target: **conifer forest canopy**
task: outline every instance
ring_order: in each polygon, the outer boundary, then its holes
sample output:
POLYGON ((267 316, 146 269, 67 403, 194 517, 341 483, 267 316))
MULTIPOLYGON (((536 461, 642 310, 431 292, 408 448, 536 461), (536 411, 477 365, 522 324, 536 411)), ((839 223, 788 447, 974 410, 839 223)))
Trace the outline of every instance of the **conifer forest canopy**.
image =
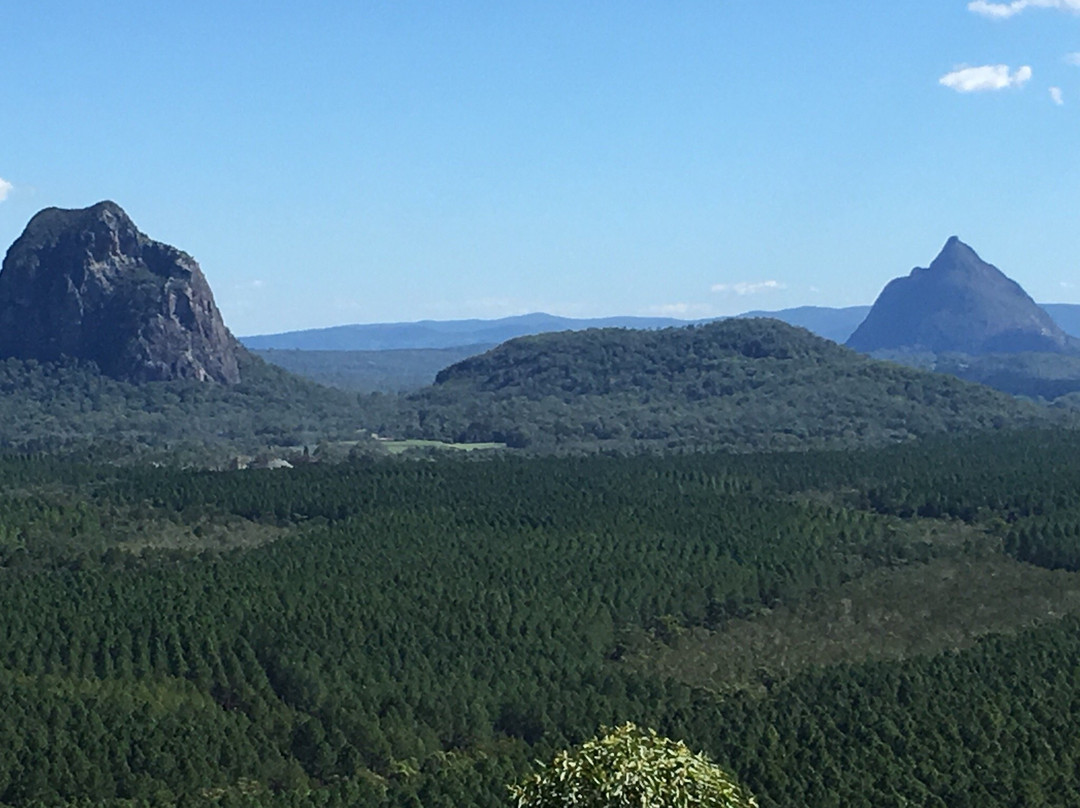
POLYGON ((1080 435, 1054 430, 934 438, 887 448, 790 454, 372 459, 278 471, 221 472, 79 463, 39 454, 0 459, 0 803, 7 805, 266 805, 509 806, 512 786, 564 751, 629 720, 706 755, 765 806, 1044 806, 1080 804, 1080 579, 1080 435))

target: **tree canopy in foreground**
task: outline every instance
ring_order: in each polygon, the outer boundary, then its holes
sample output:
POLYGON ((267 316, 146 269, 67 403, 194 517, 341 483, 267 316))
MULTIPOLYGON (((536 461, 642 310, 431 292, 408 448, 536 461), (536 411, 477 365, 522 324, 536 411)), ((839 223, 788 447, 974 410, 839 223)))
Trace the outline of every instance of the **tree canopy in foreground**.
POLYGON ((626 723, 569 751, 560 752, 549 766, 511 789, 518 808, 629 808, 637 805, 664 808, 756 808, 757 801, 729 775, 703 755, 692 753, 684 743, 659 736, 654 730, 642 730, 632 723, 626 723))

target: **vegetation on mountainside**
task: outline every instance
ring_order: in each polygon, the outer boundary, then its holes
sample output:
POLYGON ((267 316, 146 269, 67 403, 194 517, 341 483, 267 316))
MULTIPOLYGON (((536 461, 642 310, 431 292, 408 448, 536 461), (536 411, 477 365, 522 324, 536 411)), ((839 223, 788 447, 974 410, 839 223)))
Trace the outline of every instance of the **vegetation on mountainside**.
POLYGON ((243 382, 234 386, 184 381, 131 384, 104 377, 93 364, 73 362, 47 363, 9 359, 0 362, 0 449, 78 453, 105 460, 167 455, 173 460, 203 462, 238 452, 255 452, 272 447, 300 447, 323 440, 356 440, 364 436, 355 396, 318 386, 249 356, 242 362, 243 382))
POLYGON ((731 320, 694 327, 657 331, 599 330, 522 338, 441 371, 434 386, 410 396, 392 413, 370 408, 370 420, 381 434, 462 442, 495 441, 539 451, 590 449, 624 450, 728 448, 743 451, 884 444, 930 434, 1054 423, 1065 417, 985 388, 867 358, 803 331, 773 320, 731 320))
POLYGON ((867 452, 811 452, 783 455, 445 459, 429 462, 371 460, 282 471, 209 472, 67 464, 43 458, 0 458, 0 803, 247 805, 508 806, 508 785, 528 776, 532 762, 590 739, 603 727, 633 721, 702 750, 756 794, 762 807, 875 805, 1046 806, 1080 802, 1080 752, 1074 738, 1080 715, 1080 621, 1076 603, 1080 509, 1079 435, 1053 432, 940 439, 867 452), (262 537, 248 546, 217 548, 204 529, 233 521, 262 537), (730 658, 760 658, 760 666, 715 679, 730 658), (867 641, 876 632, 900 639, 880 653, 867 641), (838 655, 832 648, 849 640, 863 643, 838 655), (156 550, 159 529, 175 540, 156 550))
POLYGON ((945 354, 936 359, 934 368, 937 373, 945 373, 1015 395, 1025 395, 1030 399, 1042 399, 1052 401, 1080 390, 1080 356, 1057 353, 1014 353, 1010 354, 991 354, 984 356, 969 356, 945 354))
POLYGON ((100 375, 92 364, 0 361, 0 448, 28 451, 57 451, 121 463, 140 458, 221 467, 231 456, 285 453, 307 460, 303 447, 321 446, 322 459, 383 452, 387 448, 370 436, 460 444, 502 444, 534 453, 792 449, 878 445, 932 434, 1080 423, 1072 407, 1045 408, 947 377, 873 361, 778 321, 735 320, 696 327, 661 331, 600 330, 522 338, 443 370, 436 384, 409 396, 377 393, 360 397, 318 386, 250 356, 245 359, 242 384, 231 386, 178 381, 127 385, 100 375))
POLYGON ((981 384, 1014 395, 1051 401, 1080 391, 1080 356, 1058 353, 1035 353, 991 354, 976 356, 961 354, 910 354, 891 352, 880 356, 912 367, 923 368, 981 384))

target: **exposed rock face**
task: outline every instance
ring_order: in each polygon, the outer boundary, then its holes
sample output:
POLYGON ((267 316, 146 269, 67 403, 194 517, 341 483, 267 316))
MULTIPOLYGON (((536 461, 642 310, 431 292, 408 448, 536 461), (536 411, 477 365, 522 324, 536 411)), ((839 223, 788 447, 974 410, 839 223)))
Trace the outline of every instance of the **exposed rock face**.
POLYGON ((995 267, 981 260, 974 250, 953 236, 928 268, 915 268, 908 276, 894 279, 883 290, 866 318, 847 341, 848 346, 860 351, 905 350, 939 353, 954 352, 972 354, 1023 352, 1073 352, 1080 348, 1080 341, 1066 335, 1020 286, 995 267))
POLYGON ((238 356, 243 349, 226 328, 207 281, 193 257, 175 248, 147 238, 116 203, 104 202, 78 211, 50 208, 37 213, 7 253, 0 274, 0 356, 53 361, 65 356, 93 360, 106 375, 127 381, 189 379, 236 383, 240 380, 238 356))

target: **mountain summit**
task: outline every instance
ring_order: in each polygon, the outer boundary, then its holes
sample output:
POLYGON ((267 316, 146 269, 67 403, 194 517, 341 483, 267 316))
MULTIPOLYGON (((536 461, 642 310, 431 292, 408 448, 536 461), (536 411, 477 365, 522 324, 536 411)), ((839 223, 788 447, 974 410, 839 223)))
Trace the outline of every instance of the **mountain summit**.
POLYGON ((239 383, 238 355, 244 350, 225 326, 206 279, 194 259, 182 251, 146 237, 116 203, 105 201, 84 209, 47 208, 36 214, 9 250, 0 271, 0 356, 53 362, 64 356, 94 361, 104 374, 127 381, 186 379, 239 383))
POLYGON ((1075 351, 1080 343, 1064 333, 1018 284, 992 265, 982 260, 972 248, 953 235, 929 268, 916 268, 906 277, 893 279, 881 293, 866 318, 847 341, 848 346, 860 351, 899 350, 977 354, 1033 351, 1058 353, 1075 351))

